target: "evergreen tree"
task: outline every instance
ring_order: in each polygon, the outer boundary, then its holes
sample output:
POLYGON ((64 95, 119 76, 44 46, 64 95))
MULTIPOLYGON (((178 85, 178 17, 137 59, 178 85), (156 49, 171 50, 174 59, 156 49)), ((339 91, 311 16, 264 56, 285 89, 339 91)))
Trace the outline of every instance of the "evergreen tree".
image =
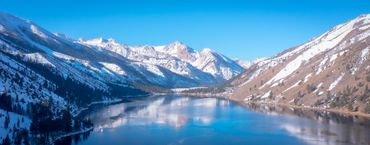
POLYGON ((9 127, 10 119, 9 112, 7 112, 7 114, 5 118, 4 125, 5 128, 7 129, 9 127))
POLYGON ((5 139, 2 141, 2 145, 11 145, 11 142, 9 136, 7 135, 5 139))
POLYGON ((0 95, 0 108, 5 110, 8 111, 12 111, 12 105, 13 105, 12 101, 11 96, 5 93, 4 93, 0 95))
POLYGON ((16 145, 21 145, 22 143, 22 137, 21 132, 17 132, 15 136, 14 143, 16 145))
POLYGON ((28 130, 24 129, 22 132, 23 136, 23 144, 26 145, 30 145, 29 141, 29 137, 28 130))
POLYGON ((64 109, 63 120, 65 124, 65 131, 67 132, 71 131, 72 123, 72 117, 70 113, 70 108, 69 105, 65 111, 64 109))
POLYGON ((20 128, 20 121, 18 117, 17 123, 17 127, 20 128))

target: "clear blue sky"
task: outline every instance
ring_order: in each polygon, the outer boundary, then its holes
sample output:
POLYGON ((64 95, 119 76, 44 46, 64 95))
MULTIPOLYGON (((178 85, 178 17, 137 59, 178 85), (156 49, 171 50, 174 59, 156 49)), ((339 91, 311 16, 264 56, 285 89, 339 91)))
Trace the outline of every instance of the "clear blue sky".
POLYGON ((7 12, 33 21, 53 32, 61 32, 75 38, 113 37, 120 42, 132 45, 148 44, 159 45, 179 40, 198 50, 205 47, 210 47, 230 57, 246 60, 252 60, 259 57, 271 56, 285 49, 301 44, 338 24, 351 19, 361 14, 370 13, 370 1, 366 0, 155 0, 104 0, 100 1, 88 0, 61 0, 57 1, 45 0, 0 0, 0 11, 7 12))

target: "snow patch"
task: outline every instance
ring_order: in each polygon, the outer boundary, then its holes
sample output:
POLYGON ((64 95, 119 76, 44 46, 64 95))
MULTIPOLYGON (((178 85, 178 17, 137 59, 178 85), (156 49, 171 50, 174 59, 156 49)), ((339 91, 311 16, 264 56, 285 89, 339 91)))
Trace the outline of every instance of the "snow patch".
POLYGON ((270 91, 266 93, 262 96, 261 96, 258 98, 264 99, 269 97, 272 92, 271 89, 270 91))
POLYGON ((307 82, 308 80, 312 75, 312 73, 311 73, 306 76, 305 77, 303 82, 307 82))
POLYGON ((317 89, 312 93, 316 93, 319 89, 320 91, 320 87, 324 84, 321 82, 317 85, 317 89))
POLYGON ((341 76, 340 76, 332 83, 330 85, 328 89, 329 92, 331 90, 340 82, 344 75, 344 73, 342 73, 341 76))
POLYGON ((56 66, 52 64, 52 63, 39 53, 32 53, 28 54, 25 54, 24 56, 24 60, 26 61, 30 61, 46 65, 55 67, 56 66))
POLYGON ((114 72, 115 73, 121 75, 127 75, 126 73, 122 68, 115 64, 111 63, 103 62, 98 62, 101 64, 107 69, 114 72))
POLYGON ((0 32, 2 32, 6 31, 5 27, 4 26, 0 24, 0 32))
POLYGON ((337 53, 335 54, 334 54, 330 57, 329 62, 331 63, 336 60, 336 59, 338 55, 337 53))
POLYGON ((297 86, 301 83, 302 80, 300 80, 285 90, 284 89, 283 93, 297 86))
POLYGON ((52 54, 53 55, 56 57, 66 60, 70 60, 68 61, 72 60, 76 60, 78 59, 71 56, 61 53, 53 51, 52 54))
POLYGON ((359 28, 361 30, 365 30, 369 28, 370 28, 370 25, 366 25, 359 28))
POLYGON ((320 63, 318 67, 318 70, 316 71, 316 75, 320 74, 323 69, 325 69, 325 65, 328 59, 328 57, 325 57, 320 63))
POLYGON ((38 27, 34 25, 30 25, 30 28, 33 33, 41 37, 42 38, 46 39, 47 38, 49 37, 46 35, 41 31, 40 31, 38 27))
POLYGON ((359 63, 363 63, 365 60, 366 62, 366 60, 368 57, 369 51, 369 47, 366 48, 361 51, 361 62, 359 63))

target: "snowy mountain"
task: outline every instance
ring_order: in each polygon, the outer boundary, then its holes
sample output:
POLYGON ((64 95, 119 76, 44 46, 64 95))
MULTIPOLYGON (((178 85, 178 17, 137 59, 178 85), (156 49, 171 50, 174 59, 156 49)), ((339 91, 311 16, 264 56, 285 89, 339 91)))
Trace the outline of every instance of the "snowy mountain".
POLYGON ((92 124, 87 121, 72 117, 90 105, 102 102, 114 102, 126 99, 127 96, 134 96, 147 95, 151 92, 162 92, 169 88, 186 87, 193 87, 221 83, 240 73, 245 70, 233 61, 222 55, 208 49, 198 52, 179 42, 175 42, 164 46, 130 46, 118 43, 113 39, 105 39, 101 38, 90 40, 76 40, 59 33, 51 33, 33 22, 4 13, 0 13, 0 122, 8 125, 0 127, 0 140, 15 140, 27 136, 30 130, 33 134, 46 133, 38 144, 49 144, 57 134, 48 137, 49 132, 56 131, 62 134, 61 129, 66 132, 86 130, 90 128, 92 124), (71 128, 72 124, 80 124, 71 128), (7 126, 11 125, 12 129, 7 126))
POLYGON ((178 41, 172 43, 167 45, 159 46, 150 46, 146 45, 142 46, 130 46, 123 44, 117 43, 114 39, 110 38, 110 39, 97 38, 90 40, 79 40, 79 43, 90 46, 109 51, 114 52, 132 61, 148 64, 160 66, 169 70, 175 73, 197 81, 201 84, 206 84, 219 83, 228 80, 245 70, 238 64, 234 61, 208 48, 203 49, 199 52, 193 49, 178 41))
POLYGON ((234 91, 232 97, 237 100, 244 101, 271 102, 287 104, 306 107, 332 108, 353 111, 357 111, 370 113, 370 91, 368 87, 370 84, 370 64, 369 57, 370 41, 370 15, 362 15, 350 21, 340 25, 300 46, 289 49, 275 56, 256 63, 248 68, 247 71, 236 78, 229 84, 234 91))
POLYGON ((122 96, 148 95, 147 91, 163 91, 163 88, 184 87, 192 87, 220 83, 244 70, 223 56, 214 52, 207 54, 199 53, 178 42, 165 46, 129 46, 117 43, 114 39, 75 40, 65 35, 58 33, 53 34, 33 22, 4 13, 0 13, 0 122, 8 122, 16 128, 0 127, 0 140, 5 139, 5 135, 14 134, 10 136, 11 141, 18 138, 20 134, 28 134, 23 132, 33 131, 35 133, 50 132, 47 127, 38 127, 43 125, 56 126, 55 130, 65 125, 59 122, 68 123, 71 118, 74 123, 79 122, 84 124, 76 126, 75 130, 83 130, 89 127, 89 123, 72 117, 67 114, 75 115, 92 103, 116 101, 123 100, 122 96), (205 66, 196 66, 192 63, 198 61, 200 56, 213 65, 212 71, 205 66), (182 55, 181 51, 189 52, 189 59, 182 55), (21 124, 16 126, 13 124, 21 124))
POLYGON ((8 49, 6 53, 11 53, 16 56, 23 57, 22 61, 37 63, 41 65, 45 65, 56 70, 55 72, 64 77, 69 77, 93 88, 107 91, 108 87, 107 83, 120 84, 129 84, 132 82, 169 88, 174 87, 191 87, 216 83, 220 83, 242 72, 243 68, 224 56, 212 51, 205 51, 197 52, 179 42, 177 42, 164 46, 130 46, 118 43, 113 39, 105 39, 101 38, 90 40, 74 40, 62 34, 53 34, 49 32, 28 20, 21 19, 8 14, 2 13, 0 18, 1 22, 0 28, 1 34, 1 40, 8 49))
POLYGON ((263 57, 261 58, 257 58, 256 60, 252 61, 246 61, 238 59, 237 58, 233 59, 233 60, 245 69, 247 69, 253 65, 262 61, 266 60, 268 58, 263 57))
POLYGON ((222 55, 210 50, 198 52, 179 42, 163 46, 130 46, 118 43, 112 39, 75 40, 65 35, 58 33, 53 34, 34 23, 29 20, 22 19, 5 13, 0 13, 0 92, 10 94, 12 98, 18 97, 25 100, 24 104, 35 103, 39 103, 52 98, 54 101, 56 109, 53 109, 55 113, 62 110, 67 105, 67 99, 76 111, 82 105, 90 102, 111 99, 116 96, 121 96, 147 94, 144 91, 153 91, 163 88, 186 87, 194 87, 222 82, 243 71, 241 67, 226 57, 222 55))

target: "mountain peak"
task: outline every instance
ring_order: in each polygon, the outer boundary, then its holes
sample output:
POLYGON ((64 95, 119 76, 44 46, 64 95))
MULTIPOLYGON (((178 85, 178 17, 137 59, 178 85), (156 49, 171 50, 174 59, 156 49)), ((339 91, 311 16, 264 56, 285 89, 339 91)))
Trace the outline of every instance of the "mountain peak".
POLYGON ((215 51, 210 48, 203 48, 201 51, 201 53, 215 53, 215 51))
POLYGON ((369 24, 370 22, 370 14, 364 14, 362 15, 361 15, 352 20, 353 21, 357 22, 355 23, 359 22, 363 22, 362 25, 367 24, 369 24))
POLYGON ((178 40, 175 41, 169 44, 178 45, 184 45, 184 43, 178 40))
POLYGON ((177 40, 167 45, 170 46, 168 47, 179 49, 189 49, 189 47, 182 42, 177 40))
POLYGON ((0 27, 5 30, 6 29, 10 30, 14 30, 19 27, 21 27, 30 28, 30 27, 35 25, 29 20, 28 20, 21 18, 15 16, 4 12, 0 12, 0 27))
POLYGON ((98 38, 91 39, 89 40, 79 39, 80 42, 85 43, 91 45, 101 46, 108 45, 120 45, 120 44, 116 42, 116 40, 112 38, 108 38, 108 39, 102 37, 98 37, 98 38))
POLYGON ((180 41, 177 40, 177 41, 171 43, 166 46, 166 51, 167 51, 171 54, 177 54, 181 53, 184 54, 189 55, 193 53, 195 53, 195 51, 191 48, 186 45, 180 41))
POLYGON ((370 14, 363 14, 358 17, 360 18, 365 18, 370 19, 370 14))
POLYGON ((13 15, 9 14, 5 12, 0 12, 0 18, 7 19, 21 19, 13 15))

